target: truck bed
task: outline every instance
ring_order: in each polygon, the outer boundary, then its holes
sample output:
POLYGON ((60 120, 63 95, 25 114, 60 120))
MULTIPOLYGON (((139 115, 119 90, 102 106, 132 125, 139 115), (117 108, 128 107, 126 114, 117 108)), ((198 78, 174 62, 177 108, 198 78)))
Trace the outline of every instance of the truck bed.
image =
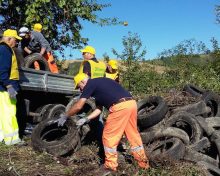
POLYGON ((78 94, 79 92, 79 90, 74 90, 74 85, 73 76, 66 75, 62 74, 57 74, 46 71, 39 70, 35 70, 30 68, 25 68, 23 67, 19 69, 20 77, 20 81, 21 89, 24 90, 28 90, 45 92, 58 93, 69 95, 78 94))

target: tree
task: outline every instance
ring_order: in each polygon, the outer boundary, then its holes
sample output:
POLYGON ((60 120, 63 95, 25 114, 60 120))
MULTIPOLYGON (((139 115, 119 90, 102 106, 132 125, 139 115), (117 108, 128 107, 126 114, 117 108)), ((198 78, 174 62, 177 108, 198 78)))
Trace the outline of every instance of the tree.
POLYGON ((131 32, 128 32, 128 36, 124 36, 122 39, 122 43, 124 47, 124 49, 120 55, 115 49, 112 49, 113 54, 116 55, 117 58, 122 60, 124 68, 121 72, 122 72, 122 79, 125 86, 131 91, 135 90, 135 83, 141 78, 138 78, 139 72, 140 70, 141 72, 141 66, 140 61, 143 61, 146 53, 146 49, 144 48, 142 51, 142 42, 140 38, 137 33, 132 34, 131 32))
POLYGON ((89 40, 87 38, 83 38, 80 33, 83 27, 81 24, 82 20, 85 20, 90 22, 101 26, 106 25, 110 25, 123 24, 123 22, 118 22, 118 18, 99 18, 96 14, 96 12, 101 11, 105 8, 110 6, 110 4, 99 4, 94 0, 0 0, 0 31, 9 28, 18 29, 23 26, 32 27, 34 23, 41 23, 43 26, 43 30, 44 34, 51 44, 54 50, 58 50, 62 53, 65 47, 70 47, 74 49, 86 44, 89 40))

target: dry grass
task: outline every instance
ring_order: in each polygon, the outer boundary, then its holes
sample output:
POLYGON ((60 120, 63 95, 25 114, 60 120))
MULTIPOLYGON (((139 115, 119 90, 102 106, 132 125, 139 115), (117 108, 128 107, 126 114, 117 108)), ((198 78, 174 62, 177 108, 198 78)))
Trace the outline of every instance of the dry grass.
MULTIPOLYGON (((10 147, 0 144, 0 175, 5 176, 70 176, 94 176, 94 174, 99 167, 100 163, 100 159, 97 154, 98 150, 95 145, 84 146, 78 151, 70 156, 66 157, 55 157, 47 153, 40 153, 36 152, 32 149, 29 141, 27 146, 18 147, 16 146, 10 146, 10 147)), ((157 167, 152 168, 146 171, 138 168, 136 163, 134 162, 132 158, 127 159, 119 161, 119 166, 118 171, 116 175, 121 176, 142 176, 146 175, 153 176, 177 176, 200 176, 204 175, 203 171, 199 168, 195 166, 191 163, 180 162, 176 162, 166 159, 162 158, 158 160, 152 162, 157 163, 157 167)))

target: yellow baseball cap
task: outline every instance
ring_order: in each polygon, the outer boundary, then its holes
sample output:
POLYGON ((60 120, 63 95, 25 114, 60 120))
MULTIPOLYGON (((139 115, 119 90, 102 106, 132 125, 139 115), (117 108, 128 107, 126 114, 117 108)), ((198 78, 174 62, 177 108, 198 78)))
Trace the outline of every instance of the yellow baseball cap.
POLYGON ((80 50, 82 53, 90 53, 94 55, 95 55, 96 51, 94 50, 96 49, 91 46, 86 46, 84 49, 80 50))
POLYGON ((84 73, 79 73, 74 77, 75 89, 76 89, 79 83, 83 80, 88 77, 88 75, 84 73))
POLYGON ((19 40, 22 40, 22 38, 18 36, 17 31, 16 30, 8 29, 5 31, 4 30, 3 36, 6 37, 13 37, 19 40))
POLYGON ((39 23, 35 23, 37 24, 34 24, 33 30, 39 32, 43 31, 42 30, 42 25, 39 23))
POLYGON ((118 69, 118 62, 115 60, 109 60, 108 64, 114 69, 118 69))

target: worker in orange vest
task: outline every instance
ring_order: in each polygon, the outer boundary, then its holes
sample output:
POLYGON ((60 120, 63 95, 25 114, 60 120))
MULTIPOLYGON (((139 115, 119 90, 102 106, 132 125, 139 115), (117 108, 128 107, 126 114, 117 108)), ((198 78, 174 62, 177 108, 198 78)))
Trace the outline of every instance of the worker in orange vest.
MULTIPOLYGON (((74 77, 75 87, 79 87, 82 92, 79 100, 64 114, 60 115, 60 118, 57 120, 58 126, 63 126, 67 119, 72 116, 78 113, 82 109, 86 102, 89 97, 94 97, 97 104, 106 108, 109 109, 109 114, 106 120, 104 128, 102 140, 103 142, 105 153, 105 164, 98 171, 99 174, 106 175, 117 170, 118 165, 117 158, 117 147, 124 132, 131 146, 131 151, 134 157, 137 161, 139 166, 144 169, 148 169, 150 167, 148 162, 148 158, 146 157, 143 145, 142 140, 138 131, 137 124, 137 106, 136 102, 132 97, 130 93, 124 89, 121 85, 114 81, 110 79, 106 78, 99 78, 91 79, 84 73, 79 73, 74 77)), ((97 117, 101 113, 101 109, 98 106, 91 114, 77 121, 76 125, 80 127, 84 124, 97 117)))

